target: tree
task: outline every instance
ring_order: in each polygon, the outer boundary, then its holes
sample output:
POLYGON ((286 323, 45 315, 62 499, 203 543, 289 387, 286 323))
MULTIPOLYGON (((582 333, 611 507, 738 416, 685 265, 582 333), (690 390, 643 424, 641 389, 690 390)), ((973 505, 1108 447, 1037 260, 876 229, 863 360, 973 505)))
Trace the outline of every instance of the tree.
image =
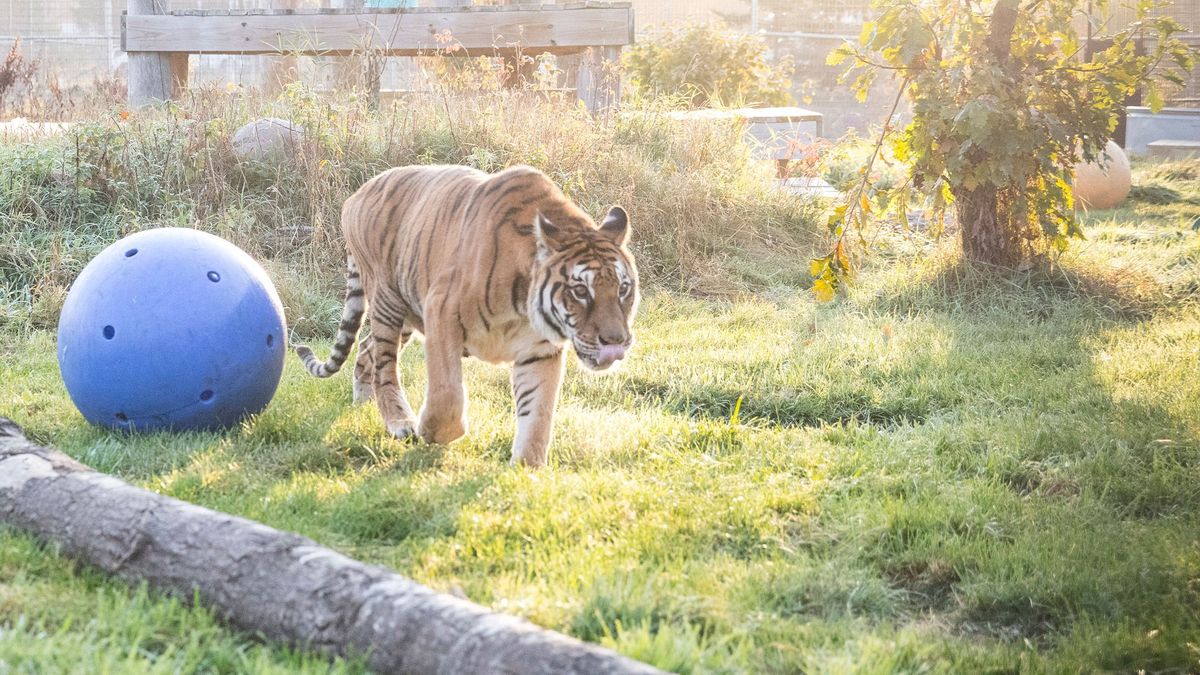
MULTIPOLYGON (((1121 30, 1104 36, 1112 45, 1084 62, 1085 47, 1077 33, 1078 18, 1087 18, 1102 35, 1110 28, 1085 12, 1086 0, 875 0, 880 18, 863 26, 858 44, 841 46, 829 56, 832 66, 849 60, 854 89, 862 99, 879 72, 894 73, 911 103, 912 119, 903 129, 883 132, 896 159, 910 163, 910 179, 890 200, 903 214, 913 197, 928 196, 939 214, 952 204, 958 217, 963 253, 969 259, 1011 268, 1050 248, 1063 249, 1071 238, 1081 236, 1071 188, 1072 167, 1081 159, 1093 161, 1101 156, 1127 97, 1142 87, 1152 108, 1162 107, 1164 87, 1184 82, 1180 76, 1192 67, 1192 52, 1173 36, 1182 29, 1173 19, 1150 15, 1158 5, 1154 0, 1135 0, 1135 20, 1121 30)), ((839 240, 834 253, 814 261, 813 272, 818 281, 834 288, 848 269, 840 241, 848 226, 862 223, 866 206, 865 183, 830 224, 839 240)), ((1092 0, 1099 13, 1107 12, 1107 0, 1092 0)))
POLYGON ((718 24, 688 23, 655 32, 626 51, 624 61, 634 85, 640 95, 648 98, 658 95, 681 97, 694 107, 713 105, 785 105, 791 103, 790 89, 791 64, 786 61, 771 63, 767 57, 766 45, 759 37, 730 30, 718 24))

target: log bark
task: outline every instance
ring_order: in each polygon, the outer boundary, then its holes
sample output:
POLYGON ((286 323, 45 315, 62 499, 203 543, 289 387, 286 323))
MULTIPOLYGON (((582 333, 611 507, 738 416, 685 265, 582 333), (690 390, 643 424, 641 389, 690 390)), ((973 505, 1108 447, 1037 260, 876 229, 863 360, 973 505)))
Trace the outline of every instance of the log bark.
POLYGON ((29 442, 13 422, 0 417, 0 522, 60 545, 63 553, 126 579, 143 581, 186 600, 197 597, 237 627, 304 648, 340 655, 366 655, 370 667, 381 673, 646 674, 663 672, 602 648, 537 627, 516 617, 495 613, 473 603, 436 592, 388 570, 359 563, 303 537, 149 492, 92 470, 57 451, 29 442))

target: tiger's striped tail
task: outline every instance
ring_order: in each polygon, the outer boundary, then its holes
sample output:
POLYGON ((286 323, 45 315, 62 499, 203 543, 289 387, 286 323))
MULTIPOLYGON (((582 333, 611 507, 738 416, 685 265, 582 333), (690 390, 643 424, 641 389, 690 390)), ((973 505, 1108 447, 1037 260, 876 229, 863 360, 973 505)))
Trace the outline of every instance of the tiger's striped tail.
POLYGON ((346 360, 360 330, 366 305, 364 292, 356 262, 352 256, 347 254, 347 274, 346 297, 336 341, 328 359, 322 363, 308 346, 296 345, 295 350, 310 374, 316 377, 325 378, 338 372, 346 360))

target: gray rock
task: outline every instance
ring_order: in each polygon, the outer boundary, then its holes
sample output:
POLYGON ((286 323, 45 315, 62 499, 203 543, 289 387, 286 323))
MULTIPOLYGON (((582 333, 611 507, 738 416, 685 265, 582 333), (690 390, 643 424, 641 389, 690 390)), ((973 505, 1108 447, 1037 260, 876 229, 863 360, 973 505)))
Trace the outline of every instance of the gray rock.
POLYGON ((303 139, 305 132, 303 128, 286 120, 277 118, 261 118, 245 125, 236 131, 233 138, 233 151, 239 160, 269 163, 277 162, 296 151, 303 139))

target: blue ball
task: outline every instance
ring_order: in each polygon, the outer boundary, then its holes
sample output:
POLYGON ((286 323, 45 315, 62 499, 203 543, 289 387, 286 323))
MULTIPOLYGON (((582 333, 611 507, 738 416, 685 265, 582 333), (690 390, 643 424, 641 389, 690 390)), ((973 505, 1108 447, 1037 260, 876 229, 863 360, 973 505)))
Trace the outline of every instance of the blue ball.
POLYGON ((90 423, 111 428, 141 431, 165 429, 210 429, 227 427, 266 408, 279 383, 285 356, 286 330, 282 305, 266 271, 245 252, 221 238, 192 229, 164 228, 138 232, 106 248, 85 267, 71 288, 60 317, 57 354, 62 376, 73 403, 90 423))

